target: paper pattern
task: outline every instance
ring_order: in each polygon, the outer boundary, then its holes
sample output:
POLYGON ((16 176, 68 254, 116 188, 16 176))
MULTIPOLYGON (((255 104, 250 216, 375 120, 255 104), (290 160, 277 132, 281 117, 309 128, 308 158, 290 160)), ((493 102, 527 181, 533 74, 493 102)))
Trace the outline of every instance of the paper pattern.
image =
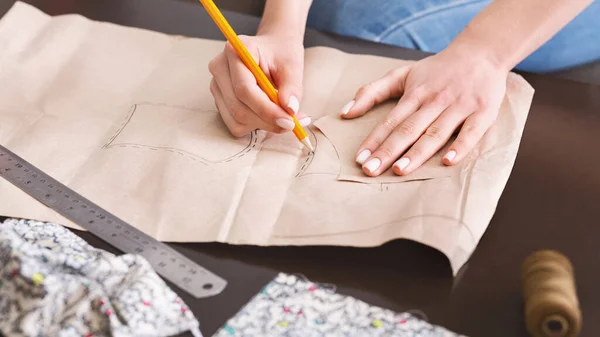
MULTIPOLYGON (((367 179, 348 172, 349 149, 335 151, 341 144, 332 133, 342 134, 365 121, 331 122, 360 87, 408 61, 362 55, 352 55, 324 47, 306 49, 303 109, 332 137, 330 141, 316 125, 307 129, 317 152, 309 154, 291 133, 275 135, 259 131, 238 139, 231 137, 220 119, 209 89, 208 62, 224 48, 224 42, 170 36, 155 32, 92 21, 78 15, 51 17, 19 1, 0 22, 0 79, 4 85, 0 95, 0 143, 87 198, 150 235, 162 241, 207 242, 260 245, 335 245, 369 247, 399 238, 417 241, 440 250, 448 257, 455 273, 467 260, 486 229, 513 166, 534 90, 519 75, 509 75, 507 94, 498 125, 473 153, 474 157, 458 169, 423 171, 427 179, 390 183, 403 179, 388 175, 379 179, 367 179)), ((78 229, 75 225, 0 178, 0 215, 58 222, 78 229)), ((391 107, 385 104, 364 117, 372 119, 391 107)))
POLYGON ((386 103, 374 108, 366 115, 356 119, 346 120, 334 115, 325 116, 314 123, 323 133, 336 149, 341 164, 339 179, 345 181, 353 181, 367 183, 397 183, 415 180, 422 180, 458 176, 467 167, 469 162, 474 156, 469 156, 454 166, 447 166, 442 163, 442 159, 451 144, 452 140, 427 161, 418 169, 404 176, 396 175, 390 168, 377 177, 369 177, 364 174, 361 167, 355 160, 357 150, 362 142, 369 134, 380 120, 385 118, 395 104, 386 103))

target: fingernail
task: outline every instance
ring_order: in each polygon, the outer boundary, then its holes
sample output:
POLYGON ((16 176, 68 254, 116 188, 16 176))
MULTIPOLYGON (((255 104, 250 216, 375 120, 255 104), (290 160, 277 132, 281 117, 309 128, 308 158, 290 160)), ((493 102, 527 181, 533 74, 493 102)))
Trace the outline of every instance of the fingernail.
POLYGON ((299 101, 296 96, 291 96, 289 99, 288 104, 288 108, 290 108, 294 113, 295 116, 298 113, 299 109, 299 101))
POLYGON ((355 100, 353 100, 348 103, 342 108, 341 113, 342 115, 346 115, 353 106, 355 104, 355 100))
POLYGON ((362 165, 369 157, 371 155, 371 151, 369 150, 363 150, 363 151, 359 153, 359 154, 356 158, 356 162, 362 165))
POLYGON ((368 171, 372 173, 373 172, 379 167, 381 163, 380 159, 376 158, 372 158, 374 159, 369 160, 364 166, 368 171))
POLYGON ((456 156, 456 151, 452 150, 453 151, 449 151, 445 156, 444 159, 445 159, 450 162, 452 162, 456 156))
POLYGON ((276 124, 282 128, 290 131, 294 129, 295 125, 292 119, 284 118, 279 118, 277 119, 276 120, 276 124))
POLYGON ((301 126, 307 126, 311 124, 312 120, 310 117, 306 117, 302 118, 298 121, 301 126))
POLYGON ((410 163, 410 159, 405 157, 406 158, 402 158, 395 163, 394 166, 395 166, 401 171, 405 169, 409 164, 410 163))

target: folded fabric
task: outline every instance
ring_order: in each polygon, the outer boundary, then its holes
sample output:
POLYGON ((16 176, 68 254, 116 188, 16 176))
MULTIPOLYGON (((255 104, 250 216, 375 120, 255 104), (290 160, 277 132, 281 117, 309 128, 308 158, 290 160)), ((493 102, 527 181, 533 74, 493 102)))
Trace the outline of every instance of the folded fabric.
POLYGON ((343 336, 352 337, 375 336, 398 337, 463 337, 438 326, 433 325, 408 313, 398 313, 368 304, 352 297, 339 294, 328 288, 302 279, 296 276, 281 273, 270 283, 216 333, 213 337, 240 337, 263 336, 275 337, 279 336, 294 337, 338 337, 343 336))
POLYGON ((135 255, 116 256, 103 250, 96 249, 62 226, 50 223, 9 219, 0 225, 0 335, 13 336, 65 336, 107 337, 142 336, 170 336, 190 331, 196 336, 200 336, 199 323, 186 305, 162 280, 143 257, 135 255))

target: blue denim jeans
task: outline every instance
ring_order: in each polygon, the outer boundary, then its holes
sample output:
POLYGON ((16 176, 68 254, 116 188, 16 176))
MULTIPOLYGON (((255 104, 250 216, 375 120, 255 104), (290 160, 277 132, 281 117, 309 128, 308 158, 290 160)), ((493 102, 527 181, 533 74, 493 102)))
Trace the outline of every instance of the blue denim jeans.
MULTIPOLYGON (((308 26, 316 29, 388 44, 435 53, 445 48, 481 10, 489 4, 492 0, 345 0, 314 0, 309 15, 308 26)), ((552 38, 515 67, 516 69, 538 73, 556 71, 600 60, 600 0, 596 0, 587 8, 552 38)), ((498 29, 507 29, 512 23, 507 21, 504 27, 499 25, 498 29)))

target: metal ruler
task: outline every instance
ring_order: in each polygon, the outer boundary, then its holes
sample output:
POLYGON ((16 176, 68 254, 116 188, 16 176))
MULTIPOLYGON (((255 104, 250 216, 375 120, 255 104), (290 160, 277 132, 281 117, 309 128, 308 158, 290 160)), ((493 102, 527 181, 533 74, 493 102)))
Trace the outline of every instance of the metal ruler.
POLYGON ((7 180, 34 198, 55 211, 123 252, 143 256, 152 266, 156 272, 196 298, 210 297, 221 293, 227 284, 225 280, 212 273, 167 245, 156 240, 101 208, 51 177, 9 150, 0 144, 0 176, 7 180))

